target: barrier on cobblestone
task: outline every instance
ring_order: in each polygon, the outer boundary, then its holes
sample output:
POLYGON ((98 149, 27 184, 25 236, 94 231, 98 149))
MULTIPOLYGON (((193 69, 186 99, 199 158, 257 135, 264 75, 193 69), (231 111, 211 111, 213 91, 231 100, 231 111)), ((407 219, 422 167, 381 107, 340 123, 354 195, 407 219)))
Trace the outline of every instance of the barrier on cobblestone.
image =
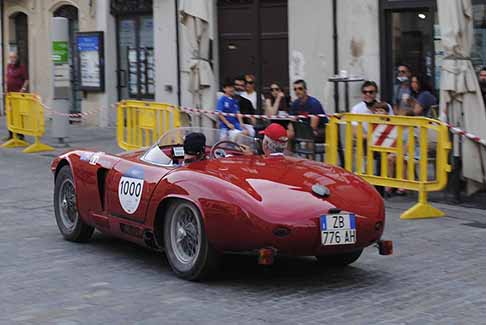
POLYGON ((344 127, 344 166, 346 170, 352 171, 373 185, 416 191, 419 193, 418 203, 401 215, 401 219, 411 219, 444 216, 443 212, 431 206, 427 200, 427 193, 441 190, 446 186, 448 174, 451 170, 448 160, 448 153, 451 148, 447 125, 435 120, 421 117, 391 116, 363 114, 343 114, 330 117, 330 121, 326 129, 327 148, 326 153, 326 163, 338 165, 338 143, 339 129, 344 127), (435 167, 433 173, 429 173, 429 165, 432 161, 435 167), (429 139, 436 137, 436 143, 429 145, 429 139), (380 134, 375 134, 378 129, 382 130, 380 134))
POLYGON ((162 134, 171 129, 181 127, 180 114, 179 110, 176 106, 162 103, 128 100, 124 100, 119 103, 117 107, 117 140, 119 147, 125 150, 133 150, 149 146, 153 144, 159 139, 162 134))
POLYGON ((45 131, 44 109, 39 96, 31 93, 23 93, 11 92, 6 94, 5 100, 6 108, 6 122, 8 130, 12 132, 12 138, 0 146, 4 148, 27 147, 22 151, 25 153, 31 153, 47 151, 51 151, 55 149, 40 142, 40 138, 44 135, 45 131), (20 139, 21 135, 34 137, 34 143, 29 145, 27 141, 20 139))

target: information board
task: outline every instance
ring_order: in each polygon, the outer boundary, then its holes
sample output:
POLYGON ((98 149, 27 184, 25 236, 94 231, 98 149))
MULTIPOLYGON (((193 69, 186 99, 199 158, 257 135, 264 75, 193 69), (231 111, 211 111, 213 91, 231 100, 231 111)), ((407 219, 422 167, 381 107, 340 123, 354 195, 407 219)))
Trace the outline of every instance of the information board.
POLYGON ((104 55, 104 45, 103 32, 95 31, 97 32, 80 32, 76 33, 76 45, 79 65, 80 77, 80 89, 84 91, 98 92, 102 92, 105 90, 104 55))

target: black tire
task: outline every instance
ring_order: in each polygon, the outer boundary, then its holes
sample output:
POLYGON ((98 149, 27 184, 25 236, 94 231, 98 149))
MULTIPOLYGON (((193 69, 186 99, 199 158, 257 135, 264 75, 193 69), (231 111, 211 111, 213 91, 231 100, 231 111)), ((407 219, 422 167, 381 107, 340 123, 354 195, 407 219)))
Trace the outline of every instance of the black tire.
POLYGON ((353 263, 357 260, 358 260, 361 255, 364 249, 360 249, 355 251, 347 253, 328 255, 316 256, 318 263, 323 266, 332 266, 337 267, 341 266, 346 266, 353 263))
POLYGON ((174 273, 179 277, 187 280, 198 281, 208 278, 217 271, 219 264, 219 256, 208 242, 202 218, 198 208, 191 203, 183 200, 177 200, 170 205, 165 214, 164 223, 164 244, 166 257, 174 273), (181 213, 190 213, 194 217, 195 225, 191 222, 186 223, 191 230, 186 232, 192 235, 187 235, 185 231, 181 236, 180 245, 178 244, 179 227, 177 225, 181 213), (182 241, 193 236, 199 237, 198 244, 194 245, 198 247, 192 256, 185 255, 184 252, 182 241), (198 234, 192 231, 197 228, 198 234), (185 262, 183 257, 188 257, 185 262))
POLYGON ((71 171, 70 166, 67 165, 62 167, 57 176, 55 181, 54 196, 54 206, 56 221, 58 227, 61 233, 66 240, 76 242, 85 242, 89 240, 94 232, 94 228, 86 224, 79 215, 76 202, 76 196, 73 177, 71 171), (68 191, 66 187, 71 187, 74 197, 74 202, 67 202, 71 200, 66 198, 64 191, 68 191), (66 205, 70 206, 65 208, 66 205))

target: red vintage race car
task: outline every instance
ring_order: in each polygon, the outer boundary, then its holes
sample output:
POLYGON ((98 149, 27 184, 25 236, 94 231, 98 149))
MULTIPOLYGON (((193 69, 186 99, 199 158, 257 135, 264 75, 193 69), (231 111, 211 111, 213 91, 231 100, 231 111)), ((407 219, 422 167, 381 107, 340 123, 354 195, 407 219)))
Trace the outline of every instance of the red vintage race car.
POLYGON ((257 252, 260 264, 271 264, 275 255, 315 256, 320 263, 332 265, 347 265, 357 260, 365 247, 376 244, 382 255, 392 254, 391 241, 381 241, 385 219, 384 201, 374 188, 358 177, 338 167, 298 158, 280 155, 266 156, 258 154, 256 139, 240 136, 236 139, 220 141, 219 130, 196 128, 180 128, 169 131, 149 149, 115 155, 81 150, 72 151, 54 159, 51 169, 55 176, 54 205, 57 224, 65 239, 78 242, 90 240, 94 229, 157 250, 164 251, 172 270, 182 278, 196 280, 204 278, 217 268, 220 254, 234 252, 257 252), (206 137, 206 159, 182 164, 184 136, 194 132, 203 132, 206 137))

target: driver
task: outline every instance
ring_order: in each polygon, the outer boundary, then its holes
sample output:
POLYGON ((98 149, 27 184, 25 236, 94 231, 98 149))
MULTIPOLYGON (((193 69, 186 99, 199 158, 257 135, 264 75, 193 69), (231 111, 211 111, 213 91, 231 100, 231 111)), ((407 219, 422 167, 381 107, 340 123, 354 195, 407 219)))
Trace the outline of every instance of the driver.
POLYGON ((192 162, 203 160, 205 159, 205 154, 206 138, 204 134, 195 132, 187 135, 184 139, 184 145, 183 143, 184 151, 184 164, 188 164, 192 162))
POLYGON ((288 139, 287 130, 281 125, 276 123, 271 123, 265 130, 258 132, 264 135, 262 147, 265 156, 276 156, 283 155, 288 143, 288 139))

